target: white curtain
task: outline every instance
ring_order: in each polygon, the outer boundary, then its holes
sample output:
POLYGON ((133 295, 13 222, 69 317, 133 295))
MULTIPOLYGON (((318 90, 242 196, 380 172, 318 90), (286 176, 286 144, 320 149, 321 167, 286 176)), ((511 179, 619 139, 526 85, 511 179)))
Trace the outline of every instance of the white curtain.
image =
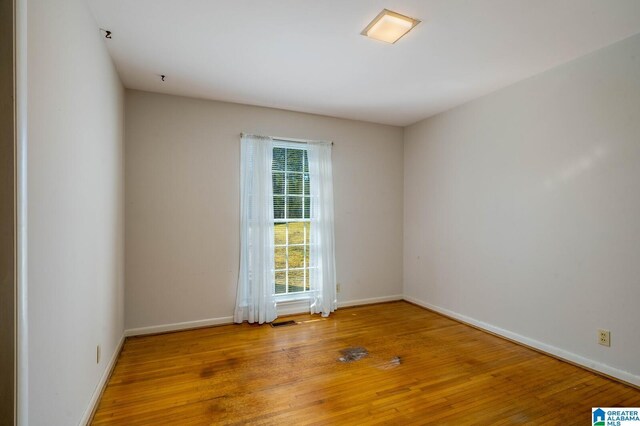
POLYGON ((273 140, 267 137, 248 135, 241 135, 241 240, 240 266, 234 322, 240 323, 244 321, 263 323, 272 321, 277 317, 274 295, 274 224, 272 174, 273 140))
POLYGON ((334 225, 334 212, 331 155, 332 146, 331 142, 308 142, 308 158, 311 202, 310 249, 310 264, 313 268, 310 272, 311 303, 310 310, 312 314, 320 313, 325 317, 335 310, 337 305, 336 296, 335 248, 334 225))

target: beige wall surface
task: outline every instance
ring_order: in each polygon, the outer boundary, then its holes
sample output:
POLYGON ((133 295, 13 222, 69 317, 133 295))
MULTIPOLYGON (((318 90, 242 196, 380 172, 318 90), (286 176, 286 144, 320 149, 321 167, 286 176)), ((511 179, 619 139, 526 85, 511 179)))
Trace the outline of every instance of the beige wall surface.
POLYGON ((0 7, 0 424, 13 424, 15 387, 14 374, 15 338, 15 253, 14 246, 15 224, 15 203, 14 199, 15 175, 14 150, 15 146, 14 125, 14 42, 13 2, 9 0, 0 0, 0 7))
POLYGON ((337 268, 337 278, 341 285, 338 301, 350 301, 402 294, 402 171, 403 153, 401 128, 286 111, 126 90, 126 328, 135 328, 232 316, 234 308, 239 264, 239 192, 240 132, 275 136, 334 141, 333 156, 337 268))
POLYGON ((475 322, 512 337, 640 385, 640 223, 640 36, 633 37, 405 129, 404 226, 404 293, 408 297, 475 322), (611 329, 611 348, 597 345, 597 328, 611 329))
POLYGON ((77 425, 84 418, 98 384, 122 337, 124 316, 123 207, 124 198, 123 159, 124 92, 99 30, 84 0, 67 0, 59 2, 28 0, 28 185, 27 189, 28 217, 28 378, 28 412, 30 425, 77 425), (101 361, 96 363, 96 345, 101 346, 101 361))

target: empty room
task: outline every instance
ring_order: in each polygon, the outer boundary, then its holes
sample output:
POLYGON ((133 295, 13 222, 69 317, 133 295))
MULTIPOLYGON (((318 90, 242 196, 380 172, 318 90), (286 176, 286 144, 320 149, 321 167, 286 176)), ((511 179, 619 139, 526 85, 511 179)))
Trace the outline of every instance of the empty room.
POLYGON ((150 425, 575 424, 640 425, 640 0, 215 0, 12 0, 2 2, 2 180, 0 425, 150 425))

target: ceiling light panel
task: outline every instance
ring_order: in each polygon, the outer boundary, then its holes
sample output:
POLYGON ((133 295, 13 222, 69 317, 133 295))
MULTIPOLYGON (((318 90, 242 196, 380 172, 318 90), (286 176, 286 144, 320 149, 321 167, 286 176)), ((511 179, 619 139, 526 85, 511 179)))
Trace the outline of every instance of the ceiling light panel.
POLYGON ((367 27, 363 30, 361 34, 374 39, 393 44, 422 21, 385 9, 381 13, 376 16, 367 27))

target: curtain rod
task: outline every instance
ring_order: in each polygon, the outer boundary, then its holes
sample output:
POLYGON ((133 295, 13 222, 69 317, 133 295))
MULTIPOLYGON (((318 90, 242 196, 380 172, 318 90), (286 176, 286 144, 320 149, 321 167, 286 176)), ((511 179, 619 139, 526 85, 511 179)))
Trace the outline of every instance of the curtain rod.
MULTIPOLYGON (((295 143, 299 143, 320 142, 330 142, 332 146, 334 143, 333 141, 311 140, 290 138, 273 136, 269 136, 271 139, 295 143)), ((266 137, 266 136, 247 133, 242 132, 239 136, 251 136, 266 137)))

